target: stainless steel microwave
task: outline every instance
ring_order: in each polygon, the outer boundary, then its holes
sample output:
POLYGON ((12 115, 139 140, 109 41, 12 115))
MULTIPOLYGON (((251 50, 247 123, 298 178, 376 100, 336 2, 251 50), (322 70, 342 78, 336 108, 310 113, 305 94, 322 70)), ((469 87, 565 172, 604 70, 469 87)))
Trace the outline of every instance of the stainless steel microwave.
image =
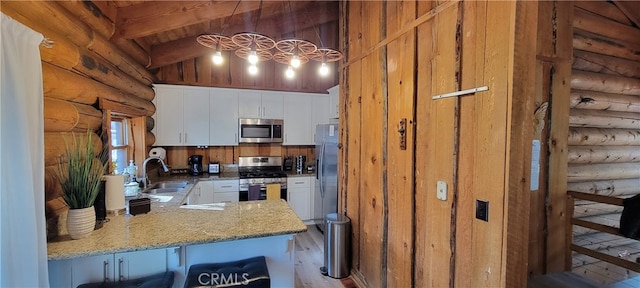
POLYGON ((239 120, 239 143, 283 143, 283 119, 263 119, 241 118, 239 120))

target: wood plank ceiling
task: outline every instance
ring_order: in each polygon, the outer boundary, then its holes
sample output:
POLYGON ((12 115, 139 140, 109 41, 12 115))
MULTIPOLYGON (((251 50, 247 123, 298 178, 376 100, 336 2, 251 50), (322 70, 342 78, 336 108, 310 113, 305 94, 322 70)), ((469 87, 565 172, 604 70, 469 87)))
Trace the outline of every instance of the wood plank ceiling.
MULTIPOLYGON (((95 2, 107 16, 116 24, 114 38, 134 39, 151 57, 150 69, 156 68, 199 57, 211 53, 211 49, 202 46, 196 42, 196 37, 202 34, 223 32, 228 36, 241 32, 255 32, 269 36, 277 41, 286 37, 292 37, 304 30, 313 29, 317 31, 315 39, 304 39, 314 42, 320 46, 320 42, 335 42, 327 39, 317 39, 326 35, 337 35, 336 31, 327 32, 324 26, 329 23, 336 22, 338 18, 338 1, 269 1, 125 1, 95 2)), ((330 43, 331 48, 337 49, 337 43, 330 43)))

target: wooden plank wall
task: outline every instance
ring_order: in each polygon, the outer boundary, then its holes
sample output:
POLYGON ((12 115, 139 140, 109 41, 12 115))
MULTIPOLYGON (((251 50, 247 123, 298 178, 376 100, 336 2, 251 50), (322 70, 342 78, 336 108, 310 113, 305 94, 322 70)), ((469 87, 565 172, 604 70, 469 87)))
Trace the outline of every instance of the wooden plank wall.
MULTIPOLYGON (((211 55, 204 56, 161 67, 156 74, 160 83, 167 84, 187 85, 213 87, 237 88, 286 91, 319 92, 326 93, 327 89, 335 86, 338 82, 338 62, 328 63, 331 73, 326 77, 319 77, 318 72, 321 63, 316 61, 310 61, 296 70, 296 77, 292 80, 284 78, 284 73, 287 67, 272 60, 258 63, 259 71, 257 76, 248 76, 246 60, 239 58, 231 51, 223 51, 225 62, 220 66, 212 65, 211 55)), ((313 42, 319 45, 316 29, 321 33, 324 47, 338 48, 338 25, 337 20, 304 30, 296 36, 313 42)), ((282 38, 289 37, 294 35, 282 35, 282 38)))
POLYGON ((277 144, 243 144, 239 146, 223 146, 203 148, 189 147, 164 147, 167 152, 167 165, 174 167, 178 167, 187 166, 188 162, 188 157, 192 155, 203 155, 203 164, 208 164, 209 162, 218 161, 222 164, 238 164, 238 157, 259 156, 291 156, 304 155, 307 159, 307 164, 311 164, 315 163, 315 146, 284 146, 277 144))
POLYGON ((343 109, 341 116, 341 193, 346 205, 343 212, 352 219, 352 275, 366 287, 523 287, 526 283, 528 225, 530 144, 533 134, 532 124, 535 96, 534 79, 536 28, 538 7, 536 2, 454 1, 435 2, 425 1, 355 2, 348 1, 341 8, 345 32, 340 47, 349 54, 341 78, 343 109), (432 100, 434 94, 444 93, 488 85, 489 91, 467 96, 432 100), (489 222, 476 220, 474 208, 476 199, 490 201, 489 222), (407 118, 407 150, 400 149, 399 120, 407 118), (436 181, 445 181, 448 185, 447 201, 436 200, 436 181))

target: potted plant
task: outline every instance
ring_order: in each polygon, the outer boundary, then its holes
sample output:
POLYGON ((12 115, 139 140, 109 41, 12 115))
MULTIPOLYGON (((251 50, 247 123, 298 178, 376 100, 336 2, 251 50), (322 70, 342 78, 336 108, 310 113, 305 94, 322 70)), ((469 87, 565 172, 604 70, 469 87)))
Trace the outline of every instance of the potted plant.
POLYGON ((99 192, 100 186, 107 164, 107 149, 95 150, 92 139, 94 134, 89 130, 85 139, 84 138, 72 133, 71 143, 65 138, 66 152, 66 158, 60 161, 54 174, 56 179, 60 182, 62 189, 62 196, 69 209, 67 217, 67 229, 72 239, 80 239, 89 236, 94 229, 96 217, 93 205, 99 192))

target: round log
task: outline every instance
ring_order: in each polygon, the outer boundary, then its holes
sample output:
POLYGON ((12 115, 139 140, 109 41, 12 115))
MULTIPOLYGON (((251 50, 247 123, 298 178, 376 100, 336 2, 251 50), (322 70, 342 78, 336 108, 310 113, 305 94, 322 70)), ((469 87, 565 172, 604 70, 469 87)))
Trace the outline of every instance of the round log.
MULTIPOLYGON (((115 31, 115 24, 107 17, 103 14, 100 8, 91 1, 84 1, 74 0, 72 1, 62 1, 57 2, 70 13, 81 20, 96 32, 106 39, 111 39, 115 31)), ((150 66, 150 58, 149 54, 131 40, 121 38, 114 40, 112 40, 125 54, 130 56, 139 64, 145 67, 150 66)))
POLYGON ((640 114, 637 113, 627 112, 603 111, 597 110, 570 109, 569 124, 570 127, 584 127, 607 128, 640 129, 640 114))
POLYGON ((151 67, 151 57, 147 51, 136 42, 129 39, 120 38, 116 39, 110 39, 110 41, 114 42, 119 48, 129 55, 138 62, 138 63, 147 68, 151 67))
POLYGON ((635 61, 640 61, 640 47, 636 47, 630 44, 614 39, 591 33, 578 29, 574 29, 573 42, 573 48, 576 49, 602 54, 635 61))
POLYGON ((114 51, 121 51, 117 46, 101 36, 97 36, 88 48, 90 50, 103 57, 119 69, 131 76, 135 79, 146 85, 150 85, 154 82, 155 78, 148 70, 129 56, 123 53, 121 54, 114 53, 114 51))
POLYGON ((77 46, 81 47, 85 47, 92 41, 93 35, 93 31, 87 26, 70 15, 66 10, 62 8, 54 1, 10 1, 3 1, 1 8, 2 12, 9 16, 39 32, 48 35, 52 32, 68 40, 77 46))
POLYGON ((45 63, 52 63, 59 67, 61 67, 70 70, 77 65, 78 65, 80 57, 77 47, 73 43, 66 41, 63 37, 52 34, 46 35, 51 39, 55 39, 55 44, 51 48, 47 48, 40 44, 40 49, 41 60, 45 63))
POLYGON ((100 97, 129 106, 145 110, 147 115, 152 115, 155 111, 155 107, 152 102, 121 91, 84 76, 57 67, 47 63, 43 63, 44 95, 48 97, 76 102, 86 104, 95 104, 99 100, 96 98, 100 97))
POLYGON ((572 89, 594 91, 607 93, 611 93, 640 96, 640 79, 617 76, 588 72, 577 70, 572 70, 571 85, 572 89))
POLYGON ((145 137, 145 142, 146 146, 151 146, 155 143, 156 139, 154 134, 152 132, 148 131, 147 130, 145 137))
POLYGON ((638 39, 640 39, 640 30, 632 26, 626 25, 613 21, 601 16, 579 9, 575 9, 573 21, 574 28, 581 29, 596 34, 620 40, 632 44, 638 44, 638 39))
POLYGON ((86 48, 94 52, 120 69, 134 79, 148 86, 153 83, 154 77, 146 68, 136 62, 114 45, 97 33, 94 33, 92 29, 62 7, 55 1, 32 1, 28 2, 16 1, 17 2, 1 6, 3 11, 7 10, 9 16, 19 15, 20 19, 15 19, 22 23, 46 35, 52 31, 70 41, 78 47, 86 48), (51 21, 42 21, 42 19, 56 19, 51 21))
POLYGON ((619 196, 634 195, 639 193, 640 185, 640 179, 623 179, 619 180, 597 181, 589 181, 569 183, 568 184, 567 190, 608 196, 619 196))
POLYGON ((152 131, 155 126, 155 121, 153 117, 147 116, 145 120, 146 128, 147 131, 152 131))
POLYGON ((608 164, 572 164, 568 165, 567 182, 580 182, 598 180, 606 180, 627 179, 640 178, 640 163, 616 163, 612 164, 606 163, 608 164))
POLYGON ((614 94, 580 90, 572 90, 570 96, 570 107, 573 108, 598 110, 602 110, 624 112, 629 112, 640 113, 640 98, 636 96, 614 94))
POLYGON ((88 105, 73 103, 68 101, 44 97, 44 132, 67 132, 72 131, 77 132, 81 132, 89 130, 96 131, 102 124, 102 112, 88 105))
POLYGON ((591 128, 570 127, 569 132, 568 145, 611 145, 615 146, 626 145, 640 145, 640 130, 624 129, 613 129, 591 128))
MULTIPOLYGON (((573 164, 602 163, 617 163, 636 162, 640 162, 640 146, 569 146, 568 151, 568 163, 573 164)), ((640 194, 640 186, 638 191, 640 194)))
POLYGON ((106 38, 111 38, 115 31, 115 24, 111 22, 108 18, 103 15, 99 7, 95 5, 92 1, 69 0, 67 1, 61 1, 57 3, 64 8, 70 13, 87 25, 94 31, 106 38))
POLYGON ((44 184, 45 192, 45 201, 52 200, 62 195, 62 188, 58 180, 54 177, 56 169, 58 169, 57 165, 51 165, 45 167, 45 186, 44 184))
POLYGON ((580 8, 607 18, 626 25, 633 25, 631 21, 624 15, 618 7, 613 4, 609 2, 603 1, 575 1, 575 7, 580 8))
POLYGON ((600 54, 578 50, 573 50, 573 69, 584 71, 601 73, 632 78, 640 78, 640 62, 600 54))
POLYGON ((152 88, 134 79, 126 73, 122 73, 120 70, 88 51, 80 52, 80 63, 74 69, 95 79, 100 79, 99 81, 103 83, 146 100, 152 100, 155 94, 152 88))
MULTIPOLYGON (((65 162, 67 145, 71 148, 75 147, 75 145, 87 145, 87 137, 86 132, 81 133, 63 132, 48 132, 44 134, 44 141, 45 145, 44 149, 45 153, 45 166, 55 165, 64 160, 65 162), (78 143, 73 144, 73 139, 74 133, 78 140, 79 139, 78 143)), ((94 150, 98 151, 102 149, 102 143, 98 135, 94 133, 92 136, 92 142, 94 146, 94 150)))

